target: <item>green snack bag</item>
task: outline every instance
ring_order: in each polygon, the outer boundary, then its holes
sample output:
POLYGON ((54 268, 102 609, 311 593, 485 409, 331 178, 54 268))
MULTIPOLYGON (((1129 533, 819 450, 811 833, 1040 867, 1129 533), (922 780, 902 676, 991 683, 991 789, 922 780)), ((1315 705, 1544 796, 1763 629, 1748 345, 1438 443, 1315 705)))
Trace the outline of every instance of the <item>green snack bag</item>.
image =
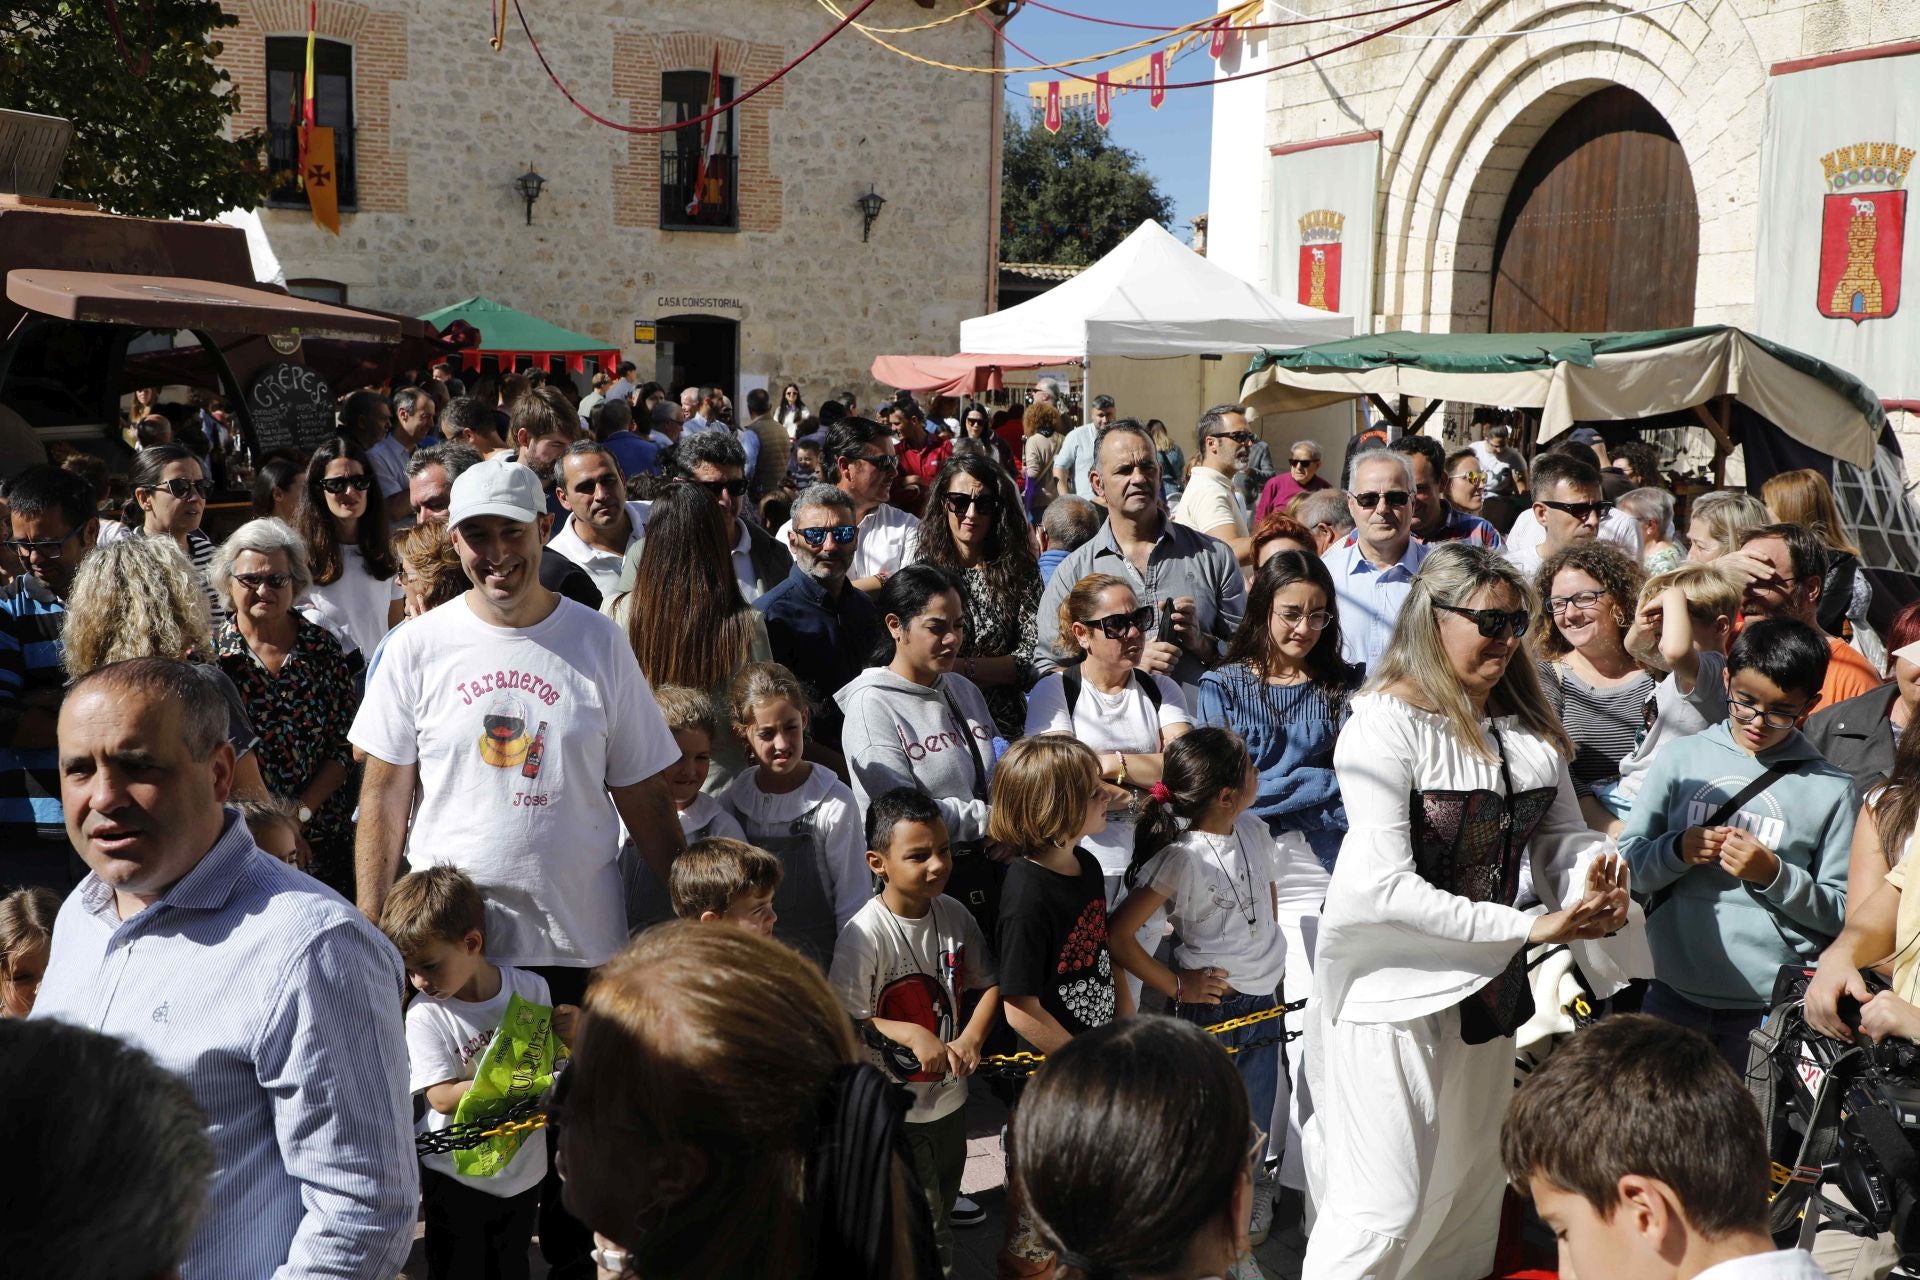
MULTIPOLYGON (((552 1030, 552 1008, 526 1001, 515 992, 510 997, 496 1034, 478 1064, 472 1086, 460 1100, 453 1117, 456 1124, 487 1120, 500 1115, 518 1102, 545 1095, 551 1087, 557 1058, 564 1050, 552 1030)), ((533 1130, 519 1130, 489 1138, 476 1147, 453 1151, 455 1168, 462 1176, 487 1177, 506 1169, 533 1130)))

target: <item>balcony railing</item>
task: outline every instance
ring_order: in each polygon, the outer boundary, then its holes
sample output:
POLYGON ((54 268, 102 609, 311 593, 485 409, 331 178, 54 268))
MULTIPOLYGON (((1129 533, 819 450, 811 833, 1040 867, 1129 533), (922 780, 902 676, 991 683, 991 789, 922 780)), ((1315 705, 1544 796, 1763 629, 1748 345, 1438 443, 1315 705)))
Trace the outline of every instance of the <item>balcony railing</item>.
MULTIPOLYGON (((296 177, 298 165, 298 129, 287 125, 274 125, 269 129, 268 158, 269 171, 278 182, 267 198, 270 205, 307 206, 309 202, 296 177)), ((357 205, 357 179, 354 152, 355 131, 352 126, 333 126, 338 207, 349 210, 357 205)))
POLYGON ((700 168, 700 153, 691 151, 665 151, 661 157, 661 203, 660 224, 662 228, 735 229, 738 224, 737 158, 730 155, 715 156, 708 164, 706 191, 697 211, 690 212, 700 168))

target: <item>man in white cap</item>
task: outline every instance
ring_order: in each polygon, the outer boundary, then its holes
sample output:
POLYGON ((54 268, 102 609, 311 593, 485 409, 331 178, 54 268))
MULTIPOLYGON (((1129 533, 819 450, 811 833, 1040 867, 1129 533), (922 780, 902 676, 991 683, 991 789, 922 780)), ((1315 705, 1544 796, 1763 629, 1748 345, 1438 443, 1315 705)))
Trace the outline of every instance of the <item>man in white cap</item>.
MULTIPOLYGON (((392 633, 349 735, 367 757, 356 846, 358 906, 377 922, 405 849, 414 868, 450 864, 468 873, 487 897, 487 957, 491 962, 530 969, 545 978, 556 1004, 581 1004, 591 969, 613 957, 629 940, 618 857, 623 821, 641 856, 664 882, 681 846, 681 829, 662 774, 680 755, 625 634, 607 617, 545 587, 538 578, 545 493, 533 470, 502 456, 472 465, 452 483, 447 523, 472 589, 392 633)), ((584 1232, 559 1230, 543 1206, 540 1236, 550 1264, 559 1239, 584 1232)))

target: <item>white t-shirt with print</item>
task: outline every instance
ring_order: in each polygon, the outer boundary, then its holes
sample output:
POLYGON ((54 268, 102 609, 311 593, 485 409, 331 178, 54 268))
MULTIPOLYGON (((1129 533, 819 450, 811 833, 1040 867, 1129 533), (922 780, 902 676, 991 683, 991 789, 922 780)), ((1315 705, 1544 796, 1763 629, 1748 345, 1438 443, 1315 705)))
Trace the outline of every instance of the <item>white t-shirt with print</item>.
POLYGON ((345 652, 359 651, 370 656, 389 630, 390 604, 405 597, 397 575, 387 579, 376 579, 368 572, 358 547, 350 544, 341 546, 342 574, 331 585, 314 584, 298 606, 300 614, 332 633, 345 652))
MULTIPOLYGON (((408 1092, 419 1093, 438 1083, 473 1079, 479 1063, 493 1039, 513 993, 529 1004, 553 1006, 547 982, 537 974, 503 965, 499 969, 502 981, 500 991, 491 1000, 472 1002, 415 994, 406 1009, 405 1030, 408 1053, 408 1092)), ((423 1167, 458 1178, 466 1185, 503 1198, 518 1195, 539 1184, 547 1165, 545 1129, 534 1129, 508 1165, 490 1176, 476 1177, 458 1173, 452 1153, 420 1156, 423 1167)), ((427 1106, 415 1132, 432 1133, 445 1130, 456 1118, 427 1106)))
MULTIPOLYGON (((869 900, 843 928, 836 943, 829 980, 845 1009, 856 1022, 875 1017, 923 1025, 948 1044, 964 1031, 959 996, 965 990, 983 990, 997 984, 986 942, 971 914, 957 900, 943 895, 933 901, 926 916, 916 920, 895 915, 879 895, 869 900)), ((869 1059, 896 1081, 904 1083, 914 1098, 906 1122, 925 1123, 944 1118, 965 1104, 967 1081, 948 1072, 937 1079, 925 1079, 912 1052, 896 1044, 884 1052, 868 1044, 869 1059)))
POLYGON ((1279 853, 1264 823, 1250 812, 1241 813, 1230 836, 1186 830, 1143 867, 1138 882, 1167 897, 1167 912, 1179 940, 1174 952, 1178 968, 1216 967, 1226 970, 1231 987, 1243 995, 1265 996, 1276 992, 1284 972, 1285 941, 1276 914, 1279 853))
POLYGON ((620 827, 607 789, 633 785, 673 765, 680 755, 624 634, 598 612, 562 597, 549 617, 526 629, 499 628, 479 620, 464 595, 414 620, 389 642, 350 732, 351 743, 385 762, 419 765, 420 802, 408 855, 415 866, 452 865, 468 873, 487 895, 489 957, 514 965, 597 966, 614 956, 628 941, 617 855, 620 827))
MULTIPOLYGON (((1029 694, 1025 730, 1028 735, 1067 731, 1098 754, 1117 751, 1127 754, 1159 754, 1162 730, 1170 726, 1191 724, 1181 686, 1161 675, 1136 672, 1117 695, 1105 694, 1083 680, 1071 717, 1067 709, 1063 674, 1056 672, 1041 679, 1029 694), (1139 683, 1140 674, 1154 681, 1162 696, 1157 711, 1139 683)), ((1130 805, 1109 811, 1106 829, 1079 842, 1099 861, 1104 876, 1123 875, 1132 859, 1135 826, 1130 805)))

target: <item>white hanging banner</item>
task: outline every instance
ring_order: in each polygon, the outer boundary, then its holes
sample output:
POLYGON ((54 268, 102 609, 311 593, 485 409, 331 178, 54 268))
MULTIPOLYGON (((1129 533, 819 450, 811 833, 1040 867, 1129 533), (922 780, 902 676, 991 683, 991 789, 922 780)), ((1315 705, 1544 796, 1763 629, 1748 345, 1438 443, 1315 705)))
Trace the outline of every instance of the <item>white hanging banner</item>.
POLYGON ((1356 333, 1370 333, 1373 313, 1373 249, 1380 146, 1377 132, 1315 142, 1276 146, 1271 157, 1271 200, 1272 292, 1290 302, 1354 316, 1356 333))
POLYGON ((1768 81, 1766 120, 1762 143, 1754 324, 1757 333, 1852 372, 1886 401, 1920 401, 1920 304, 1903 301, 1905 265, 1910 259, 1908 178, 1920 146, 1920 54, 1804 66, 1780 65, 1768 81))

